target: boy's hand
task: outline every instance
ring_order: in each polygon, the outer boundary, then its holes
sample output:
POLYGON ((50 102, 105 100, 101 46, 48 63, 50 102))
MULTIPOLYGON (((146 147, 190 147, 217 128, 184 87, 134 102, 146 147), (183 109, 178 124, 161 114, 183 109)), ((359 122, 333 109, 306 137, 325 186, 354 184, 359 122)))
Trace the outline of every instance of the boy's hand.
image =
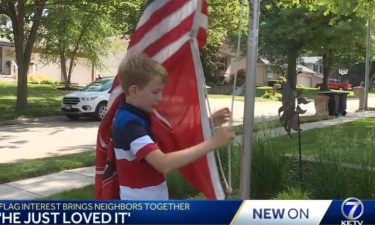
POLYGON ((224 127, 217 130, 211 140, 213 145, 217 148, 231 143, 234 138, 234 133, 232 128, 228 127, 224 127))
POLYGON ((230 118, 230 110, 228 108, 224 108, 222 109, 221 109, 212 114, 212 118, 214 126, 219 126, 226 122, 228 122, 230 118))

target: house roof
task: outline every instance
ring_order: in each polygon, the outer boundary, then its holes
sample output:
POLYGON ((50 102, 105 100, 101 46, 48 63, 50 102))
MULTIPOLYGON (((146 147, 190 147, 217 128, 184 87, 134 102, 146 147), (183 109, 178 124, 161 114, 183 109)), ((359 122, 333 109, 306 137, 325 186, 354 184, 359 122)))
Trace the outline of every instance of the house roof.
POLYGON ((313 74, 317 73, 316 72, 305 66, 301 65, 297 65, 296 71, 297 70, 299 72, 313 74))
POLYGON ((10 39, 0 37, 0 46, 4 46, 13 47, 14 45, 14 43, 9 40, 10 39))
POLYGON ((258 62, 259 61, 265 64, 265 65, 269 65, 270 63, 270 61, 264 58, 258 58, 258 62))
POLYGON ((320 56, 312 56, 310 57, 302 57, 302 61, 305 63, 308 63, 313 64, 320 60, 321 59, 323 58, 320 56))

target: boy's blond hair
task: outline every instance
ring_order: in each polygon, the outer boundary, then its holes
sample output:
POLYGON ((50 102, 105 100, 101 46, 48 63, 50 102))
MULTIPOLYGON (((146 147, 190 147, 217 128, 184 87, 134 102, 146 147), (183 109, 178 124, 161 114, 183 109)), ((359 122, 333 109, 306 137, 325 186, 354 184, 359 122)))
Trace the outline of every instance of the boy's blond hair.
POLYGON ((118 70, 118 74, 120 78, 121 87, 126 94, 128 94, 129 88, 130 86, 135 85, 141 89, 145 87, 150 81, 156 77, 161 78, 162 82, 165 82, 167 77, 167 73, 164 67, 159 63, 149 57, 145 55, 141 54, 133 57, 127 60, 128 61, 123 60, 120 64, 118 70))

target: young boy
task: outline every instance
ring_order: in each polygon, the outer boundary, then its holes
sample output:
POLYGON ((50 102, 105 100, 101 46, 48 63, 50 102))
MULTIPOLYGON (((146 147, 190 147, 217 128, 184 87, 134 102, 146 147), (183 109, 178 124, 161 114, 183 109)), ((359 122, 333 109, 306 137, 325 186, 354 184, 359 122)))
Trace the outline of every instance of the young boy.
POLYGON ((130 59, 126 62, 121 63, 119 67, 118 73, 120 77, 121 86, 126 95, 126 100, 122 102, 119 108, 116 112, 112 128, 112 139, 114 146, 120 189, 120 198, 128 200, 168 200, 168 190, 165 178, 165 174, 172 170, 177 169, 191 162, 217 148, 230 143, 233 137, 233 133, 231 129, 227 128, 222 128, 218 130, 213 138, 191 147, 170 153, 163 153, 152 139, 149 129, 149 115, 153 110, 155 105, 161 101, 163 88, 167 77, 166 71, 160 64, 148 57, 143 55, 139 55, 130 59))

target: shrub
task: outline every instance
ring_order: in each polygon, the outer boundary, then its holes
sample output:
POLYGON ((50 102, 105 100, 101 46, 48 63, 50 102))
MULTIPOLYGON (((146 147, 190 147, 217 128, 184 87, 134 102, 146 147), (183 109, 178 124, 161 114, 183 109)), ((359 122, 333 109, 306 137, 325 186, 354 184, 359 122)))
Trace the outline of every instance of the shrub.
MULTIPOLYGON (((278 149, 279 143, 271 138, 271 134, 267 127, 262 127, 260 131, 257 132, 257 138, 253 141, 251 173, 251 183, 250 194, 252 199, 263 199, 270 198, 282 190, 287 184, 289 171, 291 167, 289 166, 290 160, 286 158, 282 151, 274 151, 278 149)), ((231 155, 232 180, 232 187, 235 191, 239 186, 240 181, 241 153, 241 146, 233 146, 230 151, 231 155)), ((226 148, 220 150, 220 157, 225 176, 227 179, 228 163, 228 152, 226 148)))
POLYGON ((268 86, 273 87, 274 83, 275 84, 279 82, 276 80, 269 80, 267 83, 268 86))
POLYGON ((269 80, 267 83, 268 86, 273 87, 274 84, 285 84, 287 80, 286 79, 284 76, 277 76, 279 77, 275 77, 277 78, 273 80, 269 80))
POLYGON ((280 200, 306 200, 310 199, 309 194, 308 192, 302 190, 300 187, 288 186, 286 190, 284 190, 281 192, 277 193, 273 199, 280 200))
POLYGON ((279 93, 275 93, 275 95, 271 94, 267 92, 265 94, 261 96, 262 98, 271 100, 280 101, 282 99, 282 95, 279 93))
POLYGON ((59 84, 59 81, 56 80, 48 77, 47 76, 39 75, 33 75, 28 77, 28 82, 32 84, 52 84, 54 85, 59 84))
POLYGON ((288 81, 287 80, 284 76, 278 76, 276 79, 277 83, 280 84, 284 84, 288 81))

